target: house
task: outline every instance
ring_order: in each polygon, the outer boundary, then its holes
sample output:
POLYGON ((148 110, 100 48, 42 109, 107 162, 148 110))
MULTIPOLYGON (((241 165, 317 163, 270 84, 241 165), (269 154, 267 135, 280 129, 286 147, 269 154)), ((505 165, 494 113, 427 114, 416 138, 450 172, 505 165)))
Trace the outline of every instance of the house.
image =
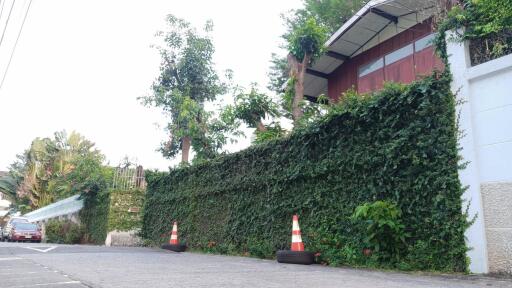
POLYGON ((443 63, 434 53, 434 49, 432 41, 435 35, 432 28, 432 17, 436 11, 436 1, 390 0, 371 1, 358 12, 331 36, 326 44, 327 52, 316 61, 307 71, 304 84, 306 98, 313 100, 320 95, 326 95, 332 100, 337 101, 348 89, 353 89, 361 93, 371 92, 382 88, 385 81, 399 82, 406 84, 412 82, 419 76, 429 74, 435 69, 443 69, 443 63))
MULTIPOLYGON (((512 240, 512 127, 512 96, 509 88, 512 77, 512 53, 482 64, 471 63, 473 53, 468 42, 461 43, 447 41, 448 60, 453 77, 452 89, 458 101, 459 128, 465 136, 459 139, 460 153, 464 161, 468 163, 467 167, 459 172, 459 178, 463 186, 468 187, 463 196, 463 205, 468 207, 469 219, 476 219, 466 232, 467 246, 471 248, 466 254, 470 259, 470 271, 477 273, 503 273, 512 274, 512 250, 510 244, 512 240)), ((445 66, 434 53, 432 19, 437 9, 438 1, 396 0, 372 0, 360 10, 336 32, 326 43, 327 51, 307 71, 304 84, 306 98, 314 102, 319 95, 326 95, 334 102, 343 97, 342 93, 350 89, 363 93, 381 89, 385 81, 408 83, 436 69, 442 70, 445 66)))

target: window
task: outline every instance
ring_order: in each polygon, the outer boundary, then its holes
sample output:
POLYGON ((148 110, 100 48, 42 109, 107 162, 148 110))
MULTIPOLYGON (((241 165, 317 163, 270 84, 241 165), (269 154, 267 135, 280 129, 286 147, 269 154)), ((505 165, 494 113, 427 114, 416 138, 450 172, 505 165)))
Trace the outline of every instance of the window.
POLYGON ((410 44, 393 52, 385 56, 385 64, 388 65, 393 63, 408 56, 413 54, 413 46, 414 45, 410 44))
POLYGON ((420 39, 415 42, 415 51, 418 52, 424 49, 433 45, 433 42, 435 38, 436 34, 434 33, 435 34, 431 34, 420 39))
POLYGON ((385 81, 407 84, 412 82, 419 76, 429 75, 433 70, 443 70, 444 66, 441 60, 435 54, 433 42, 437 34, 433 33, 419 39, 402 47, 384 56, 359 67, 358 72, 357 87, 358 93, 365 93, 375 91, 381 89, 385 81))
POLYGON ((364 65, 359 68, 359 77, 362 77, 367 75, 379 69, 383 68, 384 64, 383 58, 381 58, 374 61, 364 65))

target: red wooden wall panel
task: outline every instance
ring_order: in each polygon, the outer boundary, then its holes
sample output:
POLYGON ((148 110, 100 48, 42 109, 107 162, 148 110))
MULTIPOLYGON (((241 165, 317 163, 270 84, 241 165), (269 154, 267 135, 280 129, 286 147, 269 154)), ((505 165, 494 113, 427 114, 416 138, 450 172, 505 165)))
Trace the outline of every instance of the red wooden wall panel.
POLYGON ((358 81, 358 90, 357 88, 358 93, 367 93, 373 91, 378 90, 382 88, 384 83, 384 73, 383 69, 379 69, 379 70, 373 72, 359 78, 358 81))
MULTIPOLYGON (((353 88, 357 91, 367 91, 368 87, 376 86, 379 90, 383 85, 371 84, 378 80, 374 74, 370 79, 358 79, 358 71, 359 67, 407 45, 433 32, 432 28, 431 19, 416 25, 407 30, 356 56, 346 61, 329 75, 328 84, 328 95, 331 100, 337 101, 342 95, 346 91, 353 88), (360 89, 358 85, 365 85, 360 89)), ((409 83, 413 81, 419 73, 421 75, 429 74, 435 68, 441 70, 445 68, 442 62, 433 52, 433 47, 429 47, 417 53, 414 53, 414 56, 408 57, 385 67, 386 71, 382 78, 387 81, 398 81, 402 83, 409 83)), ((366 78, 368 75, 361 78, 366 78)))
POLYGON ((414 61, 413 55, 404 58, 394 63, 385 66, 384 70, 385 72, 385 81, 389 81, 396 82, 404 84, 408 84, 413 82, 415 80, 414 61))
POLYGON ((415 54, 415 65, 416 75, 420 76, 424 76, 430 74, 433 70, 438 70, 442 71, 444 69, 444 65, 442 61, 435 54, 434 47, 432 46, 424 49, 416 53, 415 54))

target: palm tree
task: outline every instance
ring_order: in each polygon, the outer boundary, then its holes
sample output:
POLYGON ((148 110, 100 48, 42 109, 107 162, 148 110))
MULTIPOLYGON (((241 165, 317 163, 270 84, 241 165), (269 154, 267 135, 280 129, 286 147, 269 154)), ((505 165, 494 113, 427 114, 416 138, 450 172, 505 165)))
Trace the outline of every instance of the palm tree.
POLYGON ((0 193, 2 193, 9 201, 14 202, 16 195, 18 184, 15 178, 11 175, 7 174, 0 177, 0 193))

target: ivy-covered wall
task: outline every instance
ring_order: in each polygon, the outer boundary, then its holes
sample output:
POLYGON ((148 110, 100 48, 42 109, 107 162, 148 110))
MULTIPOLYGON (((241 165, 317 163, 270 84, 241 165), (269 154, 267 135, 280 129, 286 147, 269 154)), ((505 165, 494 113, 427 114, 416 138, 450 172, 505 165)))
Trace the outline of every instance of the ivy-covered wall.
POLYGON ((94 197, 85 198, 84 208, 80 213, 80 218, 85 228, 85 242, 101 245, 105 244, 105 240, 108 232, 116 230, 121 231, 129 231, 135 229, 140 228, 142 224, 141 222, 142 208, 144 200, 144 191, 138 190, 121 190, 111 189, 98 194, 94 197), (132 208, 139 208, 138 212, 132 208))
POLYGON ((144 200, 144 191, 140 190, 112 190, 110 193, 110 205, 108 217, 108 231, 112 231, 116 230, 121 231, 129 231, 141 227, 141 213, 144 200))
POLYGON ((84 226, 85 241, 89 243, 101 245, 105 243, 108 225, 108 214, 110 202, 109 193, 102 192, 93 197, 84 198, 84 208, 80 212, 80 217, 81 221, 84 226))
POLYGON ((306 249, 320 253, 319 260, 332 265, 349 265, 421 270, 466 271, 467 264, 464 231, 467 225, 461 202, 462 189, 458 178, 457 149, 454 98, 449 88, 450 79, 449 75, 435 75, 408 86, 391 86, 371 97, 353 96, 337 107, 324 119, 292 134, 287 138, 256 146, 203 164, 173 170, 168 173, 147 173, 148 190, 145 203, 142 236, 156 243, 167 242, 173 219, 179 222, 180 239, 193 248, 219 253, 240 254, 271 258, 277 249, 289 248, 292 215, 298 212, 306 249), (403 221, 409 234, 407 248, 397 261, 363 255, 365 231, 361 223, 349 219, 357 205, 376 200, 386 200, 396 202, 403 213, 403 221))

